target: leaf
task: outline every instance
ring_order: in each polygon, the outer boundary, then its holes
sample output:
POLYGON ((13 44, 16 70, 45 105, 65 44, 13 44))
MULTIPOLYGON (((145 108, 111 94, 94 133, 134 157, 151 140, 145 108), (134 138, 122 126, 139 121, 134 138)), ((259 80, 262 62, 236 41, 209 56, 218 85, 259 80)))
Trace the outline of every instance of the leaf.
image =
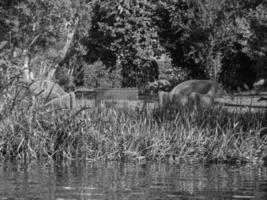
POLYGON ((9 41, 2 41, 0 44, 0 50, 1 50, 5 47, 8 42, 9 41))

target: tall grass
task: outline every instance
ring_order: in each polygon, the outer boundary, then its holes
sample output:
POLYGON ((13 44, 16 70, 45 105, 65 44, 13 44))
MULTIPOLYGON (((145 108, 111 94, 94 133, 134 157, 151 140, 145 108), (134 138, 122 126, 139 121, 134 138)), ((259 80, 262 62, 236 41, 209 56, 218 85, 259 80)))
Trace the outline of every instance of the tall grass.
POLYGON ((266 160, 267 146, 267 139, 262 130, 264 117, 263 113, 257 113, 247 112, 243 113, 231 112, 219 107, 197 111, 192 111, 186 108, 164 113, 156 110, 149 112, 143 112, 126 109, 120 109, 113 107, 72 110, 54 110, 45 106, 41 100, 29 98, 26 91, 21 89, 16 85, 2 101, 0 128, 0 154, 2 159, 15 158, 27 162, 33 159, 45 160, 49 159, 64 160, 81 159, 93 161, 100 159, 118 159, 126 161, 165 160, 172 162, 188 161, 221 162, 261 162, 266 160))

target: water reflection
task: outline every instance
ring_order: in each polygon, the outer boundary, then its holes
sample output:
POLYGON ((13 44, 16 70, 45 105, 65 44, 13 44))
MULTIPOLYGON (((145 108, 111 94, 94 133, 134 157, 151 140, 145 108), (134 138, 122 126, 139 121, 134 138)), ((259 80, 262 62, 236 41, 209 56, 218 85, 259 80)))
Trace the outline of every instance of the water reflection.
POLYGON ((267 195, 267 168, 254 167, 248 166, 236 167, 232 167, 225 165, 212 165, 208 166, 198 165, 175 165, 150 163, 141 165, 128 163, 108 162, 109 163, 101 162, 101 163, 81 165, 83 164, 73 164, 69 166, 42 166, 35 164, 22 168, 14 164, 4 164, 0 166, 0 200, 11 200, 24 199, 30 200, 47 199, 68 200, 72 199, 109 200, 126 200, 149 199, 156 200, 163 199, 163 200, 176 199, 266 199, 267 195))

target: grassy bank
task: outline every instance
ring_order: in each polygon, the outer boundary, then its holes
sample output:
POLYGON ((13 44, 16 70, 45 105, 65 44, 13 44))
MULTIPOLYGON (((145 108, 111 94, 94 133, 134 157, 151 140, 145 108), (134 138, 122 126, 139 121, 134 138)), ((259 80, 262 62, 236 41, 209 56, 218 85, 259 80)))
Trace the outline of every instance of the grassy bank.
POLYGON ((111 107, 66 111, 60 110, 52 112, 43 106, 42 102, 18 98, 13 101, 5 101, 2 108, 0 127, 0 154, 2 159, 13 158, 28 161, 35 159, 45 160, 50 159, 61 159, 65 160, 80 159, 85 159, 93 161, 99 159, 119 159, 127 161, 166 160, 170 162, 191 161, 222 162, 261 162, 266 160, 267 150, 266 136, 262 130, 265 116, 261 113, 230 113, 218 107, 197 112, 192 112, 186 109, 173 111, 169 113, 163 113, 158 111, 142 112, 111 107))

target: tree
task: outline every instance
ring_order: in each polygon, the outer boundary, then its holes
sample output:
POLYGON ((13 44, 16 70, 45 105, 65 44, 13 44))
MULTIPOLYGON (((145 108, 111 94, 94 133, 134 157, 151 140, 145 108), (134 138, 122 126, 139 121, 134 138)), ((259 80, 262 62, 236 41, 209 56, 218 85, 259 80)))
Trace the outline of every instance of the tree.
POLYGON ((129 0, 125 1, 104 1, 98 0, 93 8, 92 27, 89 34, 91 36, 86 40, 85 45, 90 49, 87 53, 87 60, 92 63, 99 59, 106 65, 108 69, 120 71, 122 78, 122 87, 140 87, 151 78, 156 79, 158 74, 153 74, 155 66, 155 62, 149 60, 154 51, 153 47, 158 43, 155 42, 156 34, 155 30, 151 22, 152 5, 147 1, 142 1, 138 0, 132 1, 129 0), (147 77, 148 71, 152 73, 151 77, 147 77))
MULTIPOLYGON (((249 64, 246 68, 247 73, 252 72, 255 61, 262 60, 266 55, 266 0, 239 0, 235 1, 227 0, 162 0, 158 1, 124 0, 58 0, 52 1, 34 0, 25 0, 15 1, 0 1, 0 29, 4 41, 0 41, 0 49, 9 48, 9 55, 17 54, 16 58, 18 66, 23 66, 24 59, 22 54, 23 50, 28 49, 29 65, 36 75, 40 74, 41 66, 45 66, 48 71, 53 68, 59 69, 55 78, 62 82, 68 79, 81 85, 81 72, 85 60, 87 68, 100 59, 103 63, 106 72, 120 74, 122 87, 141 87, 148 82, 158 79, 158 70, 152 57, 160 56, 164 53, 170 57, 172 61, 173 72, 180 73, 181 69, 189 75, 181 77, 190 78, 212 78, 220 76, 220 80, 224 83, 235 88, 246 80, 240 72, 243 58, 247 60, 249 64), (64 49, 69 32, 76 23, 77 28, 68 49, 63 56, 60 49, 64 49), (234 71, 232 79, 241 81, 231 83, 227 77, 230 71, 234 71), (69 71, 73 71, 73 77, 69 77, 69 71), (79 22, 75 23, 75 18, 79 18, 79 22)), ((172 73, 172 77, 179 77, 173 82, 180 82, 181 76, 172 73)), ((253 80, 248 80, 249 86, 253 80)))
MULTIPOLYGON (((10 38, 10 48, 17 48, 22 50, 26 49, 29 51, 29 55, 32 62, 32 66, 37 68, 33 70, 36 74, 40 69, 40 62, 45 60, 47 64, 53 66, 58 60, 60 52, 57 52, 65 45, 66 37, 68 36, 67 31, 69 30, 69 26, 74 25, 74 20, 79 17, 79 29, 76 36, 78 38, 87 34, 85 30, 90 24, 90 16, 89 18, 90 4, 86 4, 86 0, 74 0, 76 1, 66 0, 47 1, 39 0, 35 1, 31 0, 23 0, 19 1, 13 1, 3 4, 0 8, 2 15, 6 17, 5 19, 0 18, 4 23, 5 28, 8 30, 3 37, 10 38), (89 20, 85 20, 86 16, 89 20)), ((76 52, 82 52, 82 49, 79 49, 79 44, 75 48, 76 52)), ((70 56, 65 56, 69 58, 70 56)))
MULTIPOLYGON (((237 62, 241 59, 229 59, 229 56, 239 57, 242 53, 252 62, 254 58, 249 56, 247 51, 255 37, 254 28, 246 16, 249 10, 255 10, 264 1, 249 1, 209 0, 202 0, 194 1, 190 0, 180 1, 161 1, 158 5, 156 11, 156 17, 154 17, 154 21, 158 28, 158 34, 160 38, 161 45, 169 52, 175 66, 185 68, 191 77, 196 78, 212 78, 219 75, 221 71, 226 70, 228 63, 225 61, 237 62)), ((240 63, 232 63, 231 70, 238 71, 240 63)), ((238 84, 242 84, 240 81, 238 84)))

